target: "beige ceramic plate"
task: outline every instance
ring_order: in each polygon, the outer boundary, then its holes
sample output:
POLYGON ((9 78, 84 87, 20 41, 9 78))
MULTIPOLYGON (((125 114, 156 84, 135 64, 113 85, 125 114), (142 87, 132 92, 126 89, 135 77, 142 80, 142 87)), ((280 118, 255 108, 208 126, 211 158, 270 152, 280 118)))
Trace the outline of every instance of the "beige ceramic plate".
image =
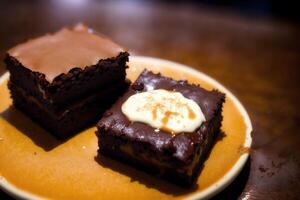
POLYGON ((224 118, 222 128, 224 135, 216 144, 210 154, 198 179, 196 187, 188 190, 176 186, 118 162, 102 156, 97 162, 95 158, 98 149, 95 128, 90 128, 63 142, 57 140, 21 113, 12 107, 7 86, 8 74, 2 76, 0 83, 0 186, 6 191, 15 197, 31 199, 47 198, 52 199, 139 199, 201 199, 211 197, 226 187, 238 174, 247 160, 251 143, 251 135, 252 127, 249 117, 244 108, 233 94, 216 81, 204 74, 189 67, 172 62, 154 58, 134 56, 130 58, 128 73, 128 78, 134 81, 144 67, 175 79, 186 79, 190 82, 199 84, 205 88, 210 89, 215 88, 225 93, 227 97, 223 112, 224 118))

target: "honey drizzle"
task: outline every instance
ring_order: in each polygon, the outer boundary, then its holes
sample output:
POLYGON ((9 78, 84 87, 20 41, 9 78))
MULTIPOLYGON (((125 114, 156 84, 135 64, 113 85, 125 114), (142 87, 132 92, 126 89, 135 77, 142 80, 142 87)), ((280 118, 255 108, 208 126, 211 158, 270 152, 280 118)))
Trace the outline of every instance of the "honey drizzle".
POLYGON ((185 106, 187 107, 189 114, 189 119, 195 119, 196 117, 196 115, 188 105, 185 106))
POLYGON ((157 118, 157 113, 158 109, 162 109, 162 105, 160 104, 156 104, 152 110, 152 116, 153 120, 156 120, 157 118))
MULTIPOLYGON (((174 134, 174 130, 173 130, 167 126, 169 120, 172 114, 173 115, 177 116, 179 115, 183 116, 181 114, 177 112, 167 111, 164 114, 164 116, 161 121, 163 125, 161 128, 161 130, 163 130, 172 134, 174 134)), ((196 118, 196 114, 193 111, 187 104, 183 104, 179 102, 176 102, 176 103, 178 107, 183 106, 185 106, 188 111, 188 116, 191 120, 196 118)), ((152 119, 155 120, 157 119, 157 113, 159 109, 163 109, 164 107, 164 105, 160 103, 158 103, 154 105, 152 109, 152 119)), ((151 105, 149 104, 148 103, 146 107, 148 107, 151 105)))
POLYGON ((171 133, 172 134, 174 134, 174 131, 170 128, 167 126, 169 120, 171 116, 171 115, 175 115, 176 116, 180 114, 176 112, 166 111, 164 114, 164 116, 161 121, 163 125, 161 129, 171 133))

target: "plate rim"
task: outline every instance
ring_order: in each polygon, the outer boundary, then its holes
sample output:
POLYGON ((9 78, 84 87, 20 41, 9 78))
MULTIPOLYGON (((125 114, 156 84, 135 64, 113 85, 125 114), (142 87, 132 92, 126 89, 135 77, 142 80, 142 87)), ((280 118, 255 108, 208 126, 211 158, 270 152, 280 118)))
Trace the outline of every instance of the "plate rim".
MULTIPOLYGON (((252 140, 251 134, 253 129, 251 121, 249 116, 244 106, 232 92, 215 79, 206 74, 199 70, 193 68, 187 65, 164 59, 146 56, 129 56, 129 62, 132 62, 132 59, 135 62, 148 62, 152 64, 164 64, 168 66, 171 66, 179 70, 194 74, 199 77, 206 82, 207 82, 218 88, 218 89, 226 94, 227 98, 230 98, 243 116, 246 127, 246 136, 244 144, 244 147, 251 148, 252 140)), ((216 182, 202 191, 192 195, 186 198, 188 200, 203 199, 207 199, 213 197, 227 187, 237 176, 243 168, 251 152, 245 152, 236 162, 226 174, 216 182)), ((32 200, 46 199, 45 197, 37 195, 18 188, 6 180, 0 173, 0 188, 7 193, 13 197, 24 199, 34 199, 32 200)), ((0 78, 0 84, 9 79, 9 72, 5 72, 0 78)))

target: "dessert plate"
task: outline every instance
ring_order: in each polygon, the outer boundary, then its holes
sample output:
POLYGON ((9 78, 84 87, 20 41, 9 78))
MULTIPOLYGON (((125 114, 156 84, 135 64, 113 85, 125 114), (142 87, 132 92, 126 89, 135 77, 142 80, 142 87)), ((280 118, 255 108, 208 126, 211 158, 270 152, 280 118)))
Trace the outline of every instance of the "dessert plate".
POLYGON ((218 89, 226 94, 226 100, 223 110, 222 134, 218 139, 206 161, 195 186, 190 189, 185 189, 154 177, 120 162, 102 156, 96 159, 98 146, 94 127, 88 129, 65 141, 59 141, 45 131, 12 106, 7 85, 9 74, 7 73, 2 76, 0 82, 0 187, 13 196, 18 198, 33 199, 119 199, 131 199, 207 199, 218 193, 232 182, 242 169, 248 158, 252 140, 251 136, 252 126, 248 114, 237 98, 227 89, 215 80, 204 74, 187 66, 161 59, 137 56, 131 56, 127 72, 129 80, 135 80, 141 71, 145 68, 179 80, 185 79, 192 83, 198 84, 207 89, 218 89))

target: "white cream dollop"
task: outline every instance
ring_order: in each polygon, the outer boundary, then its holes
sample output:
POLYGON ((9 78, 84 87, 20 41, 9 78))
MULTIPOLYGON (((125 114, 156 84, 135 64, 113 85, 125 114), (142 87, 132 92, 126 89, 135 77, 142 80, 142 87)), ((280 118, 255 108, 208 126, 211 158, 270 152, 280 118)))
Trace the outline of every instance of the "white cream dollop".
POLYGON ((181 93, 177 92, 169 91, 162 89, 158 89, 149 91, 138 93, 131 96, 124 102, 121 109, 123 113, 130 121, 135 122, 142 122, 147 124, 151 126, 174 134, 182 132, 192 132, 199 128, 201 124, 205 121, 205 117, 201 109, 198 104, 194 101, 190 99, 184 97, 181 93))

